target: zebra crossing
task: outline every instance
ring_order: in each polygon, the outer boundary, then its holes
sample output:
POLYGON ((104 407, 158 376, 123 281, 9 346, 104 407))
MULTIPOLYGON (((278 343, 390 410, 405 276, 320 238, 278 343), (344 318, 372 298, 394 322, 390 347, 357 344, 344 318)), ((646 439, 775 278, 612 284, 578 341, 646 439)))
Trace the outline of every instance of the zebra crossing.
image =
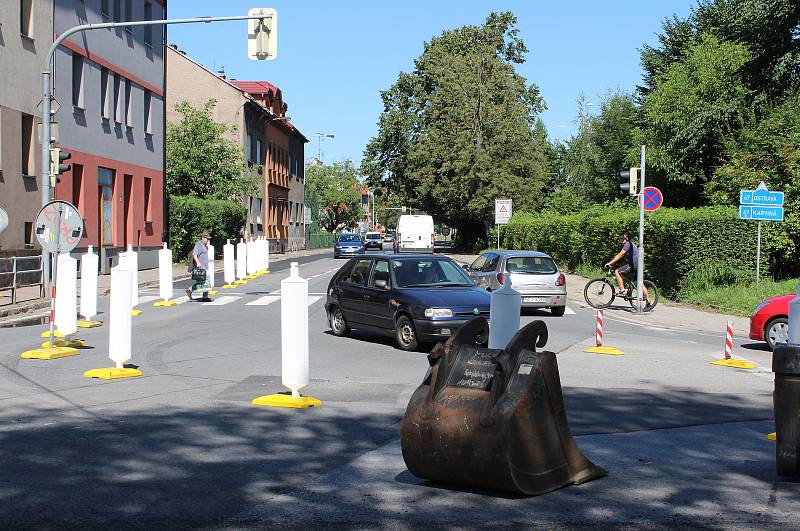
MULTIPOLYGON (((202 306, 223 306, 236 303, 243 303, 244 306, 267 306, 281 300, 280 292, 275 293, 263 295, 253 299, 250 295, 232 293, 230 294, 219 294, 212 298, 211 302, 204 302, 202 306)), ((158 295, 153 295, 146 292, 140 292, 139 299, 139 307, 146 305, 161 299, 158 295)), ((323 294, 309 294, 307 301, 309 307, 323 299, 323 294)), ((180 305, 190 301, 189 297, 184 295, 170 300, 180 305)))

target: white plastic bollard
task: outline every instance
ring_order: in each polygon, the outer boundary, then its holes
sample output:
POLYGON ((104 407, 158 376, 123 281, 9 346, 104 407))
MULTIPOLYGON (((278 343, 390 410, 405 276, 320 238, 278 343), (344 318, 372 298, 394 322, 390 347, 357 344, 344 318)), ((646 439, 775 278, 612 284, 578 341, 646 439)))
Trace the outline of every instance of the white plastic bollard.
POLYGON ((309 342, 308 319, 308 281, 299 276, 299 267, 297 262, 292 262, 290 268, 290 276, 281 281, 281 331, 282 363, 282 384, 291 390, 294 398, 300 397, 299 390, 308 385, 309 381, 309 342))
POLYGON ((130 310, 132 302, 131 281, 133 274, 128 264, 121 264, 112 268, 111 273, 109 344, 109 356, 115 363, 117 368, 122 368, 125 363, 131 359, 131 315, 130 310))
POLYGON ((99 256, 93 253, 93 246, 89 245, 86 253, 81 256, 80 314, 85 321, 92 321, 92 319, 97 313, 97 297, 99 256))
POLYGON ((490 329, 488 347, 494 349, 504 349, 519 330, 520 325, 521 295, 511 287, 510 275, 506 274, 501 288, 491 293, 490 312, 490 329))
POLYGON ((257 262, 256 261, 256 251, 254 242, 251 237, 246 244, 246 250, 247 262, 246 271, 248 275, 253 275, 256 271, 257 262))
POLYGON ((207 247, 208 251, 208 259, 207 280, 209 284, 210 289, 213 289, 215 285, 214 281, 215 263, 214 256, 215 258, 215 250, 214 245, 209 242, 207 247))
POLYGON ((235 264, 234 247, 228 239, 227 242, 223 247, 223 256, 224 276, 225 286, 231 286, 235 280, 235 264))
POLYGON ((259 236, 254 242, 255 248, 255 252, 257 263, 255 269, 256 273, 260 273, 264 270, 263 263, 263 242, 262 237, 259 236))
POLYGON ((796 345, 800 343, 800 281, 797 287, 797 294, 795 298, 790 301, 788 311, 788 343, 796 345))
POLYGON ((172 263, 173 255, 172 250, 169 249, 166 242, 164 242, 162 248, 158 252, 159 282, 159 297, 165 302, 170 300, 173 296, 173 278, 172 271, 173 267, 172 263))
POLYGON ((269 245, 269 241, 266 237, 264 240, 264 250, 265 248, 264 255, 265 256, 264 263, 264 270, 268 272, 269 270, 269 263, 270 257, 269 259, 270 252, 269 245))
POLYGON ((247 250, 246 245, 243 239, 236 245, 236 277, 240 280, 244 279, 247 275, 247 250))
POLYGON ((127 252, 128 256, 127 262, 127 266, 131 273, 131 308, 133 308, 139 304, 138 291, 138 253, 133 250, 132 244, 128 244, 128 248, 127 252))
POLYGON ((58 269, 56 283, 55 318, 55 325, 58 331, 67 337, 77 332, 77 261, 67 253, 62 253, 57 256, 58 263, 57 265, 58 269))

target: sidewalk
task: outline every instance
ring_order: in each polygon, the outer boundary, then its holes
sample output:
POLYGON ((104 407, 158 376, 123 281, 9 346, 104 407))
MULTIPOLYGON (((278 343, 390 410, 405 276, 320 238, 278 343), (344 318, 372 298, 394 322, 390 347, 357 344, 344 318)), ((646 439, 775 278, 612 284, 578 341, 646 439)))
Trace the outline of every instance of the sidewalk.
MULTIPOLYGON (((50 307, 49 298, 39 298, 39 287, 17 289, 18 303, 11 304, 11 292, 0 292, 0 321, 7 319, 20 317, 50 307)), ((332 253, 331 249, 324 248, 289 252, 279 254, 275 253, 270 255, 270 262, 286 261, 291 259, 319 254, 332 253)), ((139 270, 139 287, 148 287, 158 285, 158 268, 139 270)), ((190 275, 187 270, 187 264, 173 264, 173 281, 180 281, 189 279, 190 275)), ((98 280, 98 296, 108 295, 110 291, 110 275, 99 275, 98 280)), ((223 260, 218 258, 215 262, 215 272, 223 271, 223 260)))

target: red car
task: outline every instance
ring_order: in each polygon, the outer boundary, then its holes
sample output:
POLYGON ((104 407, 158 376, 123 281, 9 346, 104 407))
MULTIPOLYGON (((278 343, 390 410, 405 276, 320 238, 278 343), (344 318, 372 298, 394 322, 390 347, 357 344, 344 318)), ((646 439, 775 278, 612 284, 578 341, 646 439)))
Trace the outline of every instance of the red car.
POLYGON ((750 321, 750 339, 766 342, 770 350, 773 350, 775 343, 784 342, 788 341, 788 305, 795 295, 785 295, 783 296, 773 297, 764 301, 757 306, 754 311, 750 321))

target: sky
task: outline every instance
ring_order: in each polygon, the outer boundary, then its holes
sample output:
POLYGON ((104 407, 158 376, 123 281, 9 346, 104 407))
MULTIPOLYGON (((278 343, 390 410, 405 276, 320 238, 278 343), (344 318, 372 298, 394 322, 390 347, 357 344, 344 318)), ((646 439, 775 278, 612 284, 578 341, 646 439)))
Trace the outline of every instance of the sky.
POLYGON ((541 116, 552 140, 569 138, 575 131, 576 99, 583 93, 596 109, 603 94, 617 90, 632 91, 642 78, 639 51, 644 43, 655 45, 662 20, 675 14, 685 18, 696 4, 696 0, 610 0, 602 1, 577 0, 549 1, 408 0, 403 2, 341 0, 336 2, 317 0, 278 0, 260 5, 240 0, 171 0, 168 5, 168 18, 246 15, 251 7, 275 8, 278 13, 278 54, 274 61, 251 61, 247 56, 246 21, 170 26, 167 42, 176 44, 194 60, 215 71, 223 67, 228 77, 243 80, 266 80, 280 87, 289 109, 287 114, 310 141, 306 148, 306 160, 317 155, 320 144, 323 162, 351 159, 358 166, 367 143, 377 132, 377 122, 382 109, 380 91, 391 87, 400 72, 413 70, 413 62, 422 52, 425 42, 451 28, 482 24, 490 11, 511 11, 517 16, 520 35, 529 50, 525 63, 516 67, 519 74, 538 86, 548 108, 541 116), (335 135, 319 143, 317 133, 335 135))

